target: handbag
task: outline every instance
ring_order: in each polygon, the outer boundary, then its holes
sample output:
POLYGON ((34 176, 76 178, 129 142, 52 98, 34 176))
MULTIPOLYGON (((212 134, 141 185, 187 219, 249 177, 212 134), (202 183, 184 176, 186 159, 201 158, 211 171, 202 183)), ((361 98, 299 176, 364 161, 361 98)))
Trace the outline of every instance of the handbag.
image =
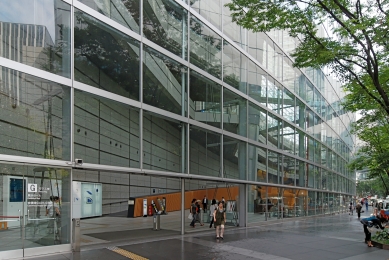
POLYGON ((189 213, 188 218, 189 219, 191 219, 192 221, 193 217, 192 213, 189 213))

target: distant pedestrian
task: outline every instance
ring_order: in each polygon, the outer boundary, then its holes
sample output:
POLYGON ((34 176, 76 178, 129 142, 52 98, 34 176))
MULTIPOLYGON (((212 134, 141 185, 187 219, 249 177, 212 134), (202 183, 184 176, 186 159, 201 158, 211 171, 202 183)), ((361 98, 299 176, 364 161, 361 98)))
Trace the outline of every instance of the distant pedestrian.
MULTIPOLYGON (((215 198, 214 200, 213 198, 212 203, 210 207, 210 216, 211 220, 209 228, 212 228, 212 224, 214 223, 214 218, 213 216, 216 209, 217 211, 217 206, 215 198)), ((216 229, 216 226, 215 227, 216 229)))
POLYGON ((349 215, 353 215, 354 205, 353 207, 353 203, 354 202, 350 201, 349 206, 349 215))
POLYGON ((366 213, 368 210, 368 200, 366 198, 365 202, 366 208, 366 213))
POLYGON ((199 222, 202 227, 204 224, 202 222, 200 211, 200 200, 195 202, 196 208, 196 215, 195 222, 199 222))
POLYGON ((223 207, 223 203, 219 201, 217 210, 214 213, 214 220, 216 228, 216 239, 224 239, 223 235, 224 233, 224 227, 226 220, 226 214, 223 207))
POLYGON ((190 211, 192 215, 192 220, 190 224, 190 226, 194 228, 195 226, 196 217, 197 217, 196 215, 197 207, 195 203, 196 201, 196 199, 194 198, 191 203, 191 206, 190 211))
POLYGON ((204 213, 206 213, 207 209, 208 200, 206 196, 204 195, 203 201, 202 201, 204 213))
POLYGON ((362 206, 359 202, 356 207, 356 211, 358 216, 358 219, 360 219, 360 217, 362 209, 362 206))

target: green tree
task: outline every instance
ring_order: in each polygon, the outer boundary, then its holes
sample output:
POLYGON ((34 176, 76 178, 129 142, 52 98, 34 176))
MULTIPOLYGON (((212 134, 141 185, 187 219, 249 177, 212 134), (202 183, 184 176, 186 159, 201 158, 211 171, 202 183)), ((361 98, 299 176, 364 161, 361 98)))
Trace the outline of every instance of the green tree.
POLYGON ((362 113, 362 119, 356 122, 354 132, 364 143, 358 154, 358 159, 351 164, 352 169, 369 168, 372 177, 386 173, 389 177, 389 150, 387 146, 389 139, 389 109, 388 86, 389 78, 388 49, 389 1, 373 0, 369 1, 329 0, 313 0, 309 1, 299 0, 281 0, 277 1, 269 0, 233 0, 227 5, 232 13, 232 19, 245 28, 258 32, 268 32, 272 30, 286 30, 290 36, 299 38, 300 42, 297 47, 291 54, 295 61, 294 66, 300 68, 308 67, 317 68, 328 67, 340 81, 348 94, 343 102, 343 106, 349 111, 362 113), (324 34, 318 28, 326 24, 328 34, 324 34))

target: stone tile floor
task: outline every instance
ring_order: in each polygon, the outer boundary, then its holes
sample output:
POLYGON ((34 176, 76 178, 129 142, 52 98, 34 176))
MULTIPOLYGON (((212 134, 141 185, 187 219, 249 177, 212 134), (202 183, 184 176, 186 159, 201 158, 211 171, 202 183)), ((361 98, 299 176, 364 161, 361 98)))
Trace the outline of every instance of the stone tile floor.
MULTIPOLYGON (((57 255, 44 256, 28 259, 51 260, 66 260, 71 259, 75 260, 100 259, 192 259, 196 260, 201 259, 223 259, 227 260, 232 259, 291 260, 336 260, 389 260, 389 251, 376 248, 368 248, 364 242, 364 235, 362 226, 355 215, 341 214, 290 220, 279 223, 264 223, 258 226, 243 228, 228 228, 224 236, 224 240, 216 240, 214 230, 207 228, 200 232, 190 233, 182 236, 169 233, 162 236, 148 236, 143 239, 94 244, 94 246, 83 247, 79 253, 69 253, 57 255)), ((115 231, 110 234, 99 237, 109 241, 109 236, 115 236, 115 231)), ((371 212, 364 212, 362 217, 368 216, 371 212)))

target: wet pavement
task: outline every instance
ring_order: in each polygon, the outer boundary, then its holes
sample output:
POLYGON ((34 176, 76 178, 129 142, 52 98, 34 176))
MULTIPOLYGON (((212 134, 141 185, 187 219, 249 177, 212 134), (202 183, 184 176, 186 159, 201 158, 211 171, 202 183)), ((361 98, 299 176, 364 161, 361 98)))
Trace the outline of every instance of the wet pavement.
MULTIPOLYGON (((287 220, 277 223, 264 223, 255 227, 228 229, 224 236, 224 240, 217 240, 213 228, 208 231, 194 234, 178 235, 133 241, 122 241, 82 248, 80 253, 72 253, 34 258, 29 259, 49 260, 104 259, 162 259, 191 259, 195 260, 202 259, 217 259, 234 260, 238 259, 283 260, 327 260, 331 259, 354 260, 389 260, 389 251, 376 248, 368 248, 364 242, 364 235, 362 225, 357 218, 356 214, 350 215, 342 214, 287 220)), ((371 211, 362 214, 362 218, 370 215, 371 211)))

